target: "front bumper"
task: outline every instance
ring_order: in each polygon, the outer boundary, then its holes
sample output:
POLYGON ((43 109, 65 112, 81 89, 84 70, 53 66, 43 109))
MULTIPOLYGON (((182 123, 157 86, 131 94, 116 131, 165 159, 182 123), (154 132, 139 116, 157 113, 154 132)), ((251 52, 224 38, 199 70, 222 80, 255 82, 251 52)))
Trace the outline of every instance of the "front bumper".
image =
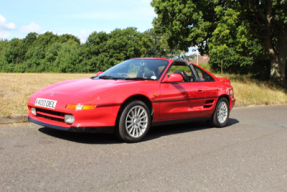
POLYGON ((58 126, 46 123, 39 121, 36 120, 30 117, 28 117, 28 120, 34 123, 50 128, 64 131, 77 132, 82 132, 99 133, 112 133, 114 132, 114 128, 113 126, 101 127, 66 127, 58 126))
POLYGON ((230 111, 235 105, 236 99, 234 97, 229 100, 231 100, 230 107, 230 111))

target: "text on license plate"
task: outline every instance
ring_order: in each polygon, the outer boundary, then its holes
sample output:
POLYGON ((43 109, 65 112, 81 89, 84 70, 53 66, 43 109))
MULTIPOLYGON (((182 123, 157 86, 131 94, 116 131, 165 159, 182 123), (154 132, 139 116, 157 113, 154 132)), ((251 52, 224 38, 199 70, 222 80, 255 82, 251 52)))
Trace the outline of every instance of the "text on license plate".
POLYGON ((44 99, 40 98, 37 98, 35 102, 36 107, 37 106, 40 106, 48 108, 55 109, 57 101, 53 100, 44 99))

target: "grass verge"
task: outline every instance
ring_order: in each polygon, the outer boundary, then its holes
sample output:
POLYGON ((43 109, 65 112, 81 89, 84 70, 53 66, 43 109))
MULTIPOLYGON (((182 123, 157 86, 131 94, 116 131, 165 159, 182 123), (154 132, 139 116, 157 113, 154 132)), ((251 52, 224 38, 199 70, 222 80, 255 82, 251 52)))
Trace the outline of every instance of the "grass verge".
POLYGON ((266 81, 262 81, 252 78, 251 75, 245 75, 225 74, 216 74, 216 76, 220 77, 225 77, 231 80, 231 85, 233 86, 235 94, 236 102, 237 104, 246 105, 254 105, 263 104, 267 105, 276 104, 283 104, 287 103, 287 90, 275 84, 266 81))
POLYGON ((89 78, 96 74, 64 74, 34 73, 0 73, 0 116, 8 116, 16 114, 27 114, 28 110, 26 104, 29 98, 29 96, 40 89, 52 84, 58 82, 70 79, 89 78))
MULTIPOLYGON (((27 114, 28 110, 26 104, 29 98, 29 96, 38 90, 54 83, 70 79, 89 78, 96 74, 64 74, 32 73, 28 74, 16 73, 0 73, 0 116, 8 116, 18 114, 27 114)), ((235 94, 235 98, 237 99, 236 104, 242 105, 263 104, 269 105, 270 104, 283 104, 287 103, 287 91, 281 88, 264 81, 259 81, 247 76, 224 74, 217 74, 217 76, 227 77, 231 80, 231 84, 234 88, 235 94)))

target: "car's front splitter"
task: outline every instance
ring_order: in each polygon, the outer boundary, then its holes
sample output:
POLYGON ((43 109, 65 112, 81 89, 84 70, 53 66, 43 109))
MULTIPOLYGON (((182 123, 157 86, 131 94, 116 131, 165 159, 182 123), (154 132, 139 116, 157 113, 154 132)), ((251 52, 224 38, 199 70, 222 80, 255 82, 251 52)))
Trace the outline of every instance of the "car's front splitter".
POLYGON ((53 125, 41 122, 41 121, 36 120, 29 117, 28 116, 28 120, 34 123, 50 128, 64 131, 77 132, 82 132, 99 133, 113 133, 114 131, 114 127, 70 127, 70 128, 58 126, 53 125))

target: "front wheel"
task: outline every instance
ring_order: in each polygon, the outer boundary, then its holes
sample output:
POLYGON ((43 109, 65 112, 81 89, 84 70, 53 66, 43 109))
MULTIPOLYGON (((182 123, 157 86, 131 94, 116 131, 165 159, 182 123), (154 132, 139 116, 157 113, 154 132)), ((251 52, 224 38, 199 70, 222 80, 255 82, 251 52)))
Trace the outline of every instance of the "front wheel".
POLYGON ((119 115, 120 115, 119 118, 117 127, 115 133, 118 138, 124 141, 129 142, 136 142, 141 141, 148 132, 150 127, 151 121, 151 117, 149 108, 148 108, 144 102, 137 100, 133 100, 125 105, 119 115))
POLYGON ((223 97, 219 99, 217 103, 216 108, 214 112, 211 121, 210 119, 210 123, 214 126, 219 127, 224 127, 226 125, 229 118, 229 103, 227 99, 223 97))

